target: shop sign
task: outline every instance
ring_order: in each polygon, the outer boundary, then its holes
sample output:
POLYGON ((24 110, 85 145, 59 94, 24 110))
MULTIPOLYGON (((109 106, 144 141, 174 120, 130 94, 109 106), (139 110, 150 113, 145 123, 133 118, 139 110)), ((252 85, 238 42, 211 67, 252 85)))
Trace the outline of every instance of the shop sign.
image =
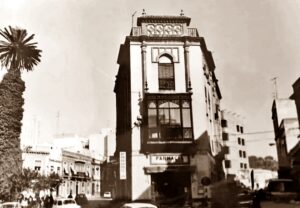
POLYGON ((120 180, 126 180, 126 152, 120 152, 119 155, 120 175, 120 180))
POLYGON ((189 156, 187 155, 151 155, 151 164, 161 165, 180 164, 189 164, 189 156))

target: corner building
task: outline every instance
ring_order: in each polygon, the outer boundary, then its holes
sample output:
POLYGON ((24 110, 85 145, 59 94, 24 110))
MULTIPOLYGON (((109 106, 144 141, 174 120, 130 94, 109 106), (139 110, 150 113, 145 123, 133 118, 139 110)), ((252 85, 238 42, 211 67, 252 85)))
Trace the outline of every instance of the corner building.
POLYGON ((129 36, 125 38, 125 43, 120 46, 118 61, 119 67, 114 90, 116 94, 117 119, 116 146, 115 158, 117 162, 116 169, 116 189, 115 198, 128 200, 147 199, 158 201, 162 201, 170 199, 195 199, 203 197, 204 191, 203 180, 207 186, 207 181, 215 181, 218 177, 214 158, 221 150, 221 137, 220 104, 221 94, 214 71, 215 67, 211 52, 207 50, 204 39, 198 35, 197 28, 189 28, 190 18, 182 15, 178 16, 154 16, 144 15, 137 18, 137 27, 133 27, 129 36))

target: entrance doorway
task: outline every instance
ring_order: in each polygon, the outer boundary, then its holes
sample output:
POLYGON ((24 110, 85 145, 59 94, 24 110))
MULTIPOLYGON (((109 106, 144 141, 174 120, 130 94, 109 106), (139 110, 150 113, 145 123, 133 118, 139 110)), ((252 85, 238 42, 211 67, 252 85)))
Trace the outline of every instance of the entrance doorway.
POLYGON ((191 178, 191 173, 189 172, 164 172, 160 173, 155 173, 151 174, 151 180, 154 187, 152 190, 153 190, 155 198, 156 201, 169 202, 183 202, 187 200, 190 196, 191 178))

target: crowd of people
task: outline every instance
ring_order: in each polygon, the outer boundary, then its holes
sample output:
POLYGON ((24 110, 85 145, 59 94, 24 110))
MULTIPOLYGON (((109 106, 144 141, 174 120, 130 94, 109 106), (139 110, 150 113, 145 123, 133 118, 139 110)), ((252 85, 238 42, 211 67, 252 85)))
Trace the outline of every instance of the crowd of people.
POLYGON ((18 202, 19 201, 22 207, 23 208, 52 208, 53 206, 54 200, 51 192, 49 196, 48 194, 43 197, 39 197, 39 195, 37 195, 34 197, 30 196, 25 198, 23 194, 20 195, 18 202))

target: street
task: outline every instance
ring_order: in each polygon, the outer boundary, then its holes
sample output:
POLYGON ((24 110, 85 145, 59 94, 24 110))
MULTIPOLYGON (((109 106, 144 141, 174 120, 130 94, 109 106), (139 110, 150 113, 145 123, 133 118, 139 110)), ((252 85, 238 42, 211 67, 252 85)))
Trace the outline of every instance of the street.
POLYGON ((298 203, 292 203, 294 202, 288 203, 276 202, 268 201, 264 201, 262 202, 261 203, 261 208, 300 208, 300 204, 298 203))

